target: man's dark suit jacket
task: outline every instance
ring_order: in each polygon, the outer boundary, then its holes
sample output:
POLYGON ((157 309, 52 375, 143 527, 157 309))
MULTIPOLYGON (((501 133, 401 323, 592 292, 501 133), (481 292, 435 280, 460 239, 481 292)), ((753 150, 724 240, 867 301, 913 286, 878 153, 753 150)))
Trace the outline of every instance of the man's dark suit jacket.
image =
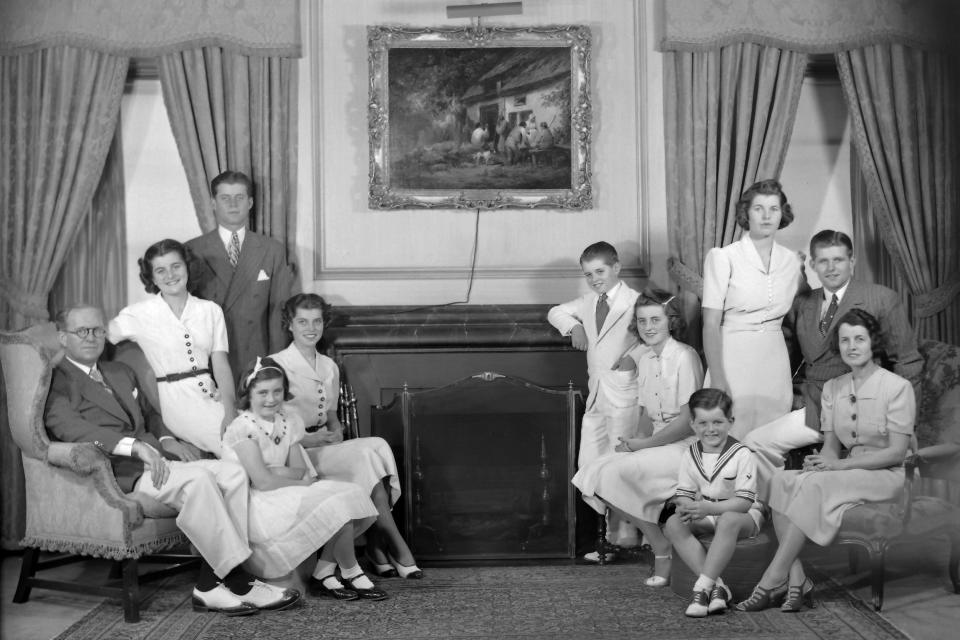
POLYGON ((804 295, 797 306, 794 330, 805 362, 805 378, 804 391, 806 406, 807 425, 820 430, 819 420, 821 392, 826 381, 848 372, 849 368, 831 348, 830 336, 840 318, 848 311, 858 308, 868 312, 879 320, 886 344, 886 352, 896 373, 911 382, 919 399, 921 374, 924 362, 918 351, 917 340, 897 293, 883 286, 851 280, 825 337, 820 335, 819 324, 824 293, 822 288, 817 288, 804 295))
POLYGON ((247 230, 244 239, 236 269, 231 266, 224 246, 216 229, 185 243, 193 255, 190 264, 191 277, 198 285, 196 294, 221 306, 224 312, 229 342, 229 360, 235 380, 257 357, 280 351, 288 345, 289 337, 281 327, 281 313, 284 302, 291 296, 294 280, 294 267, 287 262, 285 248, 277 241, 247 230))
POLYGON ((55 439, 65 442, 91 442, 109 455, 115 476, 122 491, 130 493, 144 470, 144 463, 137 458, 111 455, 121 438, 130 437, 144 441, 163 453, 158 437, 170 435, 159 414, 149 403, 142 392, 135 398, 137 383, 134 372, 124 364, 102 361, 97 365, 105 381, 115 393, 110 393, 75 365, 64 358, 54 371, 44 414, 45 426, 55 439))

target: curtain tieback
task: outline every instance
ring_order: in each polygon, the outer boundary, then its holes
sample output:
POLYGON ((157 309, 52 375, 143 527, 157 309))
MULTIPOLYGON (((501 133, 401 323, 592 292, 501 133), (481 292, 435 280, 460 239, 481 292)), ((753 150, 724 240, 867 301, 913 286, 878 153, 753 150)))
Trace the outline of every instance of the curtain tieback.
POLYGON ((18 287, 12 278, 0 278, 0 297, 6 299, 14 310, 21 315, 43 321, 49 318, 47 307, 47 295, 34 294, 18 287))
POLYGON ((915 313, 920 317, 927 317, 935 315, 947 307, 956 296, 960 295, 960 278, 955 277, 939 286, 932 289, 915 295, 913 299, 915 313))
POLYGON ((695 294, 702 299, 703 280, 701 275, 686 265, 678 258, 671 256, 667 260, 668 272, 679 285, 684 289, 695 294))

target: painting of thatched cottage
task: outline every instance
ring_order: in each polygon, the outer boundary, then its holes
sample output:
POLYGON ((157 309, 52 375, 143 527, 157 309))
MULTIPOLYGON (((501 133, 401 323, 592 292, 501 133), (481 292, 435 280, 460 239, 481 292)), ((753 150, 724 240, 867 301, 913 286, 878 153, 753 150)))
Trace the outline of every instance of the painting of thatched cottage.
POLYGON ((389 136, 391 183, 395 187, 410 189, 569 189, 571 185, 570 146, 570 115, 571 59, 569 47, 508 47, 500 48, 408 48, 389 51, 389 136))

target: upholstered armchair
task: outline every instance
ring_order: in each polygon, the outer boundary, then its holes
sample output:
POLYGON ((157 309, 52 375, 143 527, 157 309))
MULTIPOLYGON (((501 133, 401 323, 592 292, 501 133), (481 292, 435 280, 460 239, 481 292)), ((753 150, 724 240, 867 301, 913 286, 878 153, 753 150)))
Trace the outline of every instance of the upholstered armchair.
POLYGON ((176 512, 151 498, 134 493, 124 494, 118 486, 107 457, 94 444, 51 442, 43 423, 43 412, 54 365, 61 355, 54 326, 48 323, 19 333, 0 333, 0 362, 3 370, 11 435, 21 452, 26 486, 26 532, 21 544, 25 547, 20 577, 13 600, 17 604, 27 601, 33 587, 101 595, 121 599, 126 622, 139 621, 139 583, 155 579, 196 564, 199 560, 193 555, 147 555, 184 545, 188 541, 176 524, 176 512), (117 561, 121 576, 114 572, 105 584, 97 585, 39 578, 36 574, 40 571, 91 557, 117 561), (138 562, 163 562, 172 566, 138 576, 138 562), (41 561, 40 551, 57 552, 68 555, 41 561))
POLYGON ((957 502, 960 453, 960 347, 925 339, 920 345, 920 350, 925 359, 918 419, 915 431, 919 448, 907 461, 903 497, 897 502, 864 504, 852 508, 845 513, 836 544, 852 545, 850 557, 851 571, 857 572, 856 547, 866 550, 870 562, 873 607, 878 611, 882 608, 886 551, 893 544, 929 545, 938 538, 948 538, 950 546, 948 572, 955 592, 960 594, 960 506, 957 502))

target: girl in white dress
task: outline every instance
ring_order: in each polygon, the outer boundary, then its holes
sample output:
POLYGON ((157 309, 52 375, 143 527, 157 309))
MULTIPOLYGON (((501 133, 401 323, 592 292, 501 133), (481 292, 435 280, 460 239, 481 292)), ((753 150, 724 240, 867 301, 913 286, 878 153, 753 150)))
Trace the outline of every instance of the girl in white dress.
POLYGON ((776 231, 792 223, 794 215, 780 184, 774 180, 764 180, 753 185, 743 194, 736 207, 736 222, 748 232, 738 241, 724 247, 711 249, 705 259, 702 303, 704 351, 708 367, 706 386, 724 390, 733 397, 736 422, 731 435, 740 441, 752 430, 789 413, 793 401, 789 358, 780 323, 790 309, 799 286, 802 270, 802 260, 798 254, 775 242, 776 231))
POLYGON ((277 578, 289 573, 321 548, 318 562, 308 585, 310 594, 344 600, 357 599, 383 600, 388 595, 374 586, 359 567, 353 549, 354 538, 372 523, 378 512, 361 488, 349 483, 318 479, 300 443, 306 434, 302 420, 295 414, 286 414, 281 407, 289 395, 289 385, 283 369, 270 359, 258 359, 254 368, 244 374, 239 391, 241 412, 226 429, 223 439, 223 459, 234 459, 242 465, 250 478, 249 541, 252 553, 248 563, 266 578, 277 578))
POLYGON ((584 499, 601 515, 607 508, 638 527, 655 552, 655 573, 645 582, 650 586, 666 586, 670 568, 671 546, 658 525, 659 516, 664 504, 676 491, 678 468, 683 452, 696 437, 685 419, 679 428, 673 424, 691 394, 702 385, 703 371, 699 356, 694 349, 674 339, 670 334, 681 330, 681 317, 673 296, 666 292, 653 290, 642 293, 637 299, 630 329, 645 344, 628 353, 620 362, 620 368, 635 371, 639 392, 641 430, 651 434, 646 437, 621 439, 614 453, 601 457, 580 469, 571 482, 584 494, 584 499))
POLYGON ((317 294, 297 294, 285 302, 282 314, 283 327, 292 335, 292 342, 285 350, 269 356, 285 370, 293 397, 286 405, 286 413, 296 413, 307 427, 307 434, 302 443, 321 478, 350 482, 358 485, 367 492, 379 512, 376 525, 368 534, 367 557, 379 577, 401 576, 410 579, 420 579, 423 575, 393 518, 391 509, 401 495, 397 466, 388 442, 378 437, 361 437, 343 441, 343 428, 337 416, 337 409, 340 387, 339 370, 334 360, 316 351, 329 315, 330 306, 317 294))
POLYGON ((200 458, 200 450, 220 456, 222 430, 236 415, 233 376, 227 357, 228 345, 223 312, 217 304, 194 297, 187 292, 188 274, 185 246, 174 240, 166 239, 151 245, 140 261, 140 278, 148 292, 156 294, 151 299, 125 307, 108 325, 108 339, 113 343, 131 339, 138 344, 156 376, 161 412, 165 424, 182 441, 190 444, 188 460, 200 458))

